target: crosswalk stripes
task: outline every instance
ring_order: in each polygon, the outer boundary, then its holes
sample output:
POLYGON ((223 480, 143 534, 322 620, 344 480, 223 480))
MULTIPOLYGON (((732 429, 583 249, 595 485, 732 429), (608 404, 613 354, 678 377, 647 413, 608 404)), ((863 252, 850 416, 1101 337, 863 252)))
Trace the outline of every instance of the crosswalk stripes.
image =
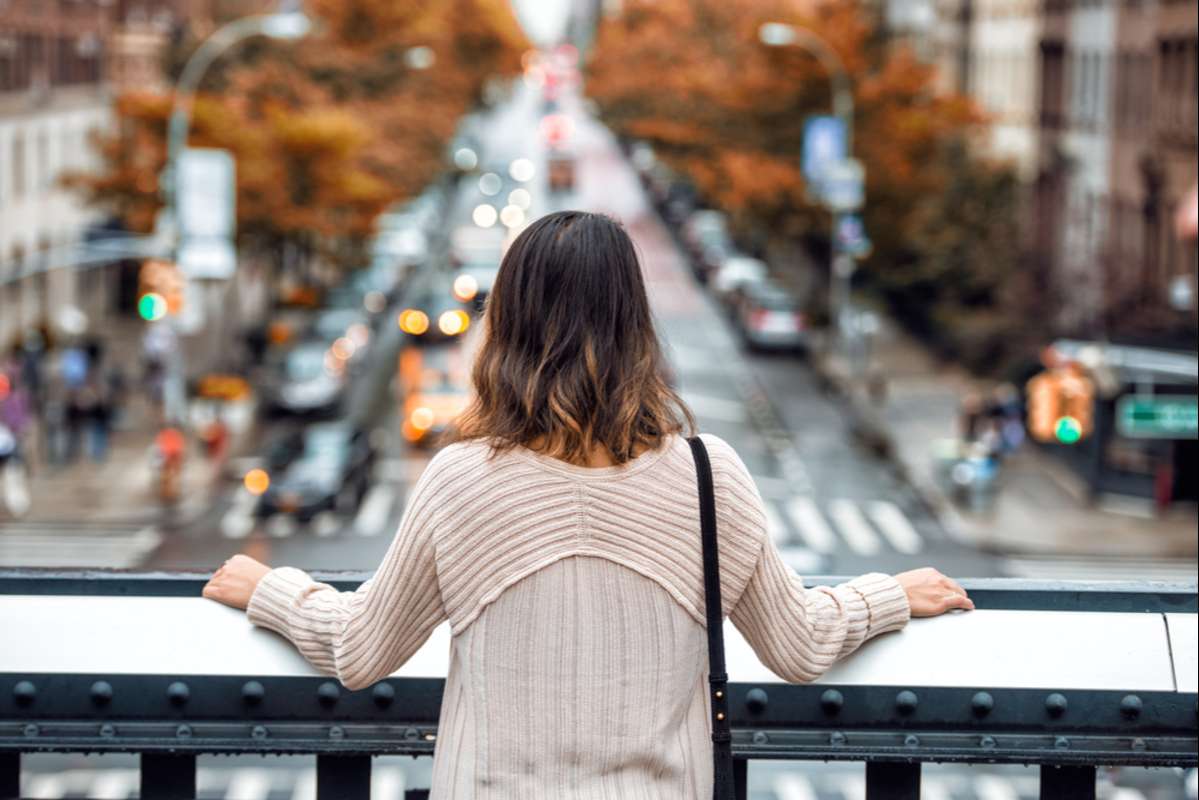
POLYGON ((782 775, 774 781, 773 790, 779 800, 818 800, 810 781, 805 776, 794 774, 782 775))
POLYGON ((828 525, 814 500, 807 496, 797 496, 785 502, 784 509, 795 526, 799 535, 808 548, 818 553, 825 554, 832 553, 836 548, 837 538, 828 525))
POLYGON ((162 541, 162 533, 153 526, 134 524, 109 524, 34 522, 24 521, 0 524, 0 567, 91 567, 101 564, 116 568, 133 568, 141 565, 162 541))
POLYGON ((134 794, 139 784, 139 773, 135 770, 122 769, 120 770, 106 770, 99 775, 91 787, 89 795, 94 800, 125 800, 134 794))
POLYGON ((922 548, 922 540, 908 519, 895 503, 883 500, 875 500, 868 504, 869 515, 885 538, 897 551, 910 555, 918 553, 922 548))
POLYGON ((1116 557, 1083 557, 1046 555, 1038 556, 1006 557, 999 562, 1001 569, 1007 576, 1039 580, 1134 581, 1146 581, 1195 582, 1199 573, 1199 563, 1192 559, 1140 558, 1116 557))
POLYGON ((225 800, 264 800, 269 796, 272 785, 272 770, 247 768, 235 771, 224 794, 225 800))
POLYGON ((359 534, 365 536, 374 536, 383 532, 391 515, 396 498, 396 490, 394 485, 382 483, 373 485, 363 500, 354 519, 353 528, 359 534))
POLYGON ((852 501, 844 499, 833 499, 829 505, 830 515, 836 523, 847 543, 857 554, 865 556, 876 555, 881 549, 881 542, 866 520, 858 506, 852 501))
POLYGON ((763 507, 766 520, 767 532, 771 539, 776 545, 781 547, 788 542, 790 538, 787 530, 778 511, 772 503, 766 502, 763 507))
POLYGON ((403 800, 405 789, 405 775, 401 769, 393 767, 381 768, 377 767, 372 770, 370 797, 380 800, 403 800))
POLYGON ((1020 795, 1010 781, 991 775, 981 775, 974 782, 974 789, 980 800, 1021 800, 1020 795))

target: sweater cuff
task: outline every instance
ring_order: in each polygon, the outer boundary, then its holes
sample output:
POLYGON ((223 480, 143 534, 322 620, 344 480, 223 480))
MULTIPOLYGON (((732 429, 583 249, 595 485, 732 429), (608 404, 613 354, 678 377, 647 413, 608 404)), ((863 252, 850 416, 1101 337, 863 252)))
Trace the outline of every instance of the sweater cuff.
POLYGON ((865 634, 867 638, 886 632, 903 628, 910 619, 910 607, 905 590, 894 577, 880 573, 869 573, 850 580, 847 585, 853 587, 862 597, 866 608, 868 623, 865 634))
POLYGON ((304 571, 292 567, 282 567, 270 570, 259 582, 251 596, 247 609, 247 615, 252 624, 269 629, 287 637, 289 630, 288 619, 290 611, 296 607, 301 596, 314 582, 304 571))

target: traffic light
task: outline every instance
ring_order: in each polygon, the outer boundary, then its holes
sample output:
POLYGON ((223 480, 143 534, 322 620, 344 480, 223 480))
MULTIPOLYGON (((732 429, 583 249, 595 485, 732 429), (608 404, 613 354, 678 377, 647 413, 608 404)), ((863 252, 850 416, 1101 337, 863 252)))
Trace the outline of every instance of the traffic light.
POLYGON ((139 316, 149 321, 157 320, 168 314, 177 314, 182 310, 184 303, 184 290, 185 280, 177 265, 167 261, 152 259, 144 262, 139 272, 139 298, 137 307, 139 316))
POLYGON ((1072 445, 1088 437, 1093 430, 1095 390, 1093 382, 1075 365, 1064 369, 1047 370, 1033 377, 1026 386, 1028 413, 1028 432, 1037 441, 1072 445))
POLYGON ((1026 386, 1027 398, 1027 422, 1029 434, 1038 442, 1049 442, 1056 441, 1056 428, 1060 415, 1060 375, 1052 371, 1044 371, 1029 380, 1026 386))

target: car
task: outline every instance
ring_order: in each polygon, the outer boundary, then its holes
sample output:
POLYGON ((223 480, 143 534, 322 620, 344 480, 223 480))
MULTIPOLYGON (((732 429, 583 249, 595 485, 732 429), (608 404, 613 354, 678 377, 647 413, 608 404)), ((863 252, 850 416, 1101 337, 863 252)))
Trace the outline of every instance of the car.
POLYGON ((402 415, 401 432, 406 441, 418 446, 430 446, 466 407, 470 397, 470 384, 466 357, 457 344, 446 344, 441 346, 420 348, 408 347, 401 351, 397 375, 397 390, 402 399, 402 415))
POLYGON ((366 363, 366 358, 372 336, 368 317, 360 306, 326 309, 318 313, 312 321, 310 332, 311 338, 326 343, 335 357, 341 360, 352 370, 358 369, 366 363))
POLYGON ((473 300, 463 302, 455 293, 454 281, 456 276, 448 269, 441 267, 426 275, 420 286, 415 288, 409 303, 397 315, 397 324, 412 340, 422 345, 438 344, 452 340, 466 332, 472 323, 473 300))
POLYGON ((560 149, 554 149, 548 157, 548 191, 553 193, 574 191, 575 183, 575 158, 570 152, 560 149))
POLYGON ((724 260, 710 275, 709 284, 714 295, 727 303, 736 291, 745 284, 767 280, 769 272, 766 264, 760 260, 741 255, 735 255, 724 260))
POLYGON ((272 476, 256 507, 255 514, 261 519, 277 514, 293 515, 301 524, 309 522, 318 514, 329 510, 345 517, 356 511, 368 489, 376 456, 368 435, 345 421, 309 425, 302 431, 302 446, 299 452, 277 477, 272 476))
POLYGON ((687 219, 682 228, 682 239, 692 259, 693 270, 700 282, 706 282, 711 271, 715 269, 726 259, 736 253, 736 248, 728 231, 727 218, 723 212, 707 209, 693 212, 687 219))
POLYGON ((263 380, 264 407, 269 415, 288 414, 310 416, 334 414, 341 408, 347 388, 346 365, 326 342, 316 339, 307 339, 300 342, 290 349, 273 355, 268 360, 267 373, 263 380))
POLYGON ((735 296, 734 321, 741 338, 749 349, 761 351, 804 351, 808 343, 808 321, 798 298, 784 287, 772 280, 744 284, 735 296))

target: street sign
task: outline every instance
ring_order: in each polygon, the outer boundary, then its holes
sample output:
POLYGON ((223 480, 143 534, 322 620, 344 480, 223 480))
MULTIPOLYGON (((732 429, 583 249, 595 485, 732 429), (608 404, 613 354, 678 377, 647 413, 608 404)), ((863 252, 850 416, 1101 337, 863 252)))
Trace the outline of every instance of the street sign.
POLYGON ((232 241, 235 231, 235 168, 232 154, 224 150, 208 148, 187 148, 179 156, 177 182, 178 231, 180 242, 178 256, 179 267, 189 278, 208 279, 229 279, 236 268, 236 259, 232 241))
POLYGON ((1120 434, 1129 438, 1192 439, 1199 438, 1199 396, 1146 396, 1126 395, 1117 400, 1117 429, 1120 434))
POLYGON ((801 170, 811 190, 812 200, 818 200, 823 196, 821 187, 824 171, 828 165, 844 160, 846 156, 846 135, 845 126, 839 118, 832 116, 812 116, 805 121, 801 161, 801 170))
POLYGON ((824 202, 831 211, 843 213, 855 211, 862 207, 864 199, 864 165, 856 159, 845 159, 825 166, 821 182, 824 202))

